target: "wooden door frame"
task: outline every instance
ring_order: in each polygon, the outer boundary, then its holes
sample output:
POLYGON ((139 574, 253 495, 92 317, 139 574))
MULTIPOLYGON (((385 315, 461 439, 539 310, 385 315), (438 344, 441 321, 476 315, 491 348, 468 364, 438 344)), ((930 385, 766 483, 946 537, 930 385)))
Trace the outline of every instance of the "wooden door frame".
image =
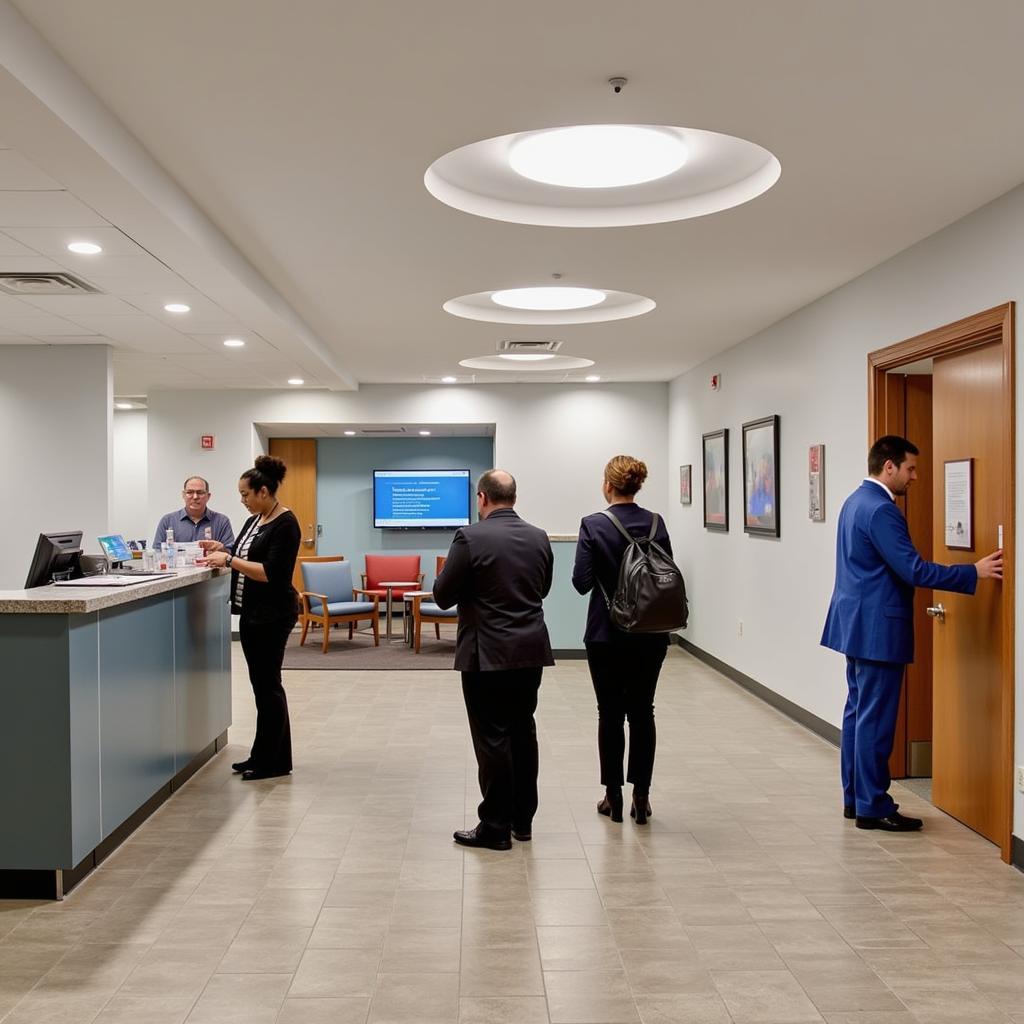
POLYGON ((868 354, 868 408, 869 446, 886 431, 885 375, 890 371, 918 360, 956 353, 993 343, 1001 344, 1003 360, 1002 398, 1004 417, 1010 428, 1000 451, 999 469, 1005 484, 1002 507, 1004 566, 1002 613, 1002 667, 1001 732, 1004 791, 1003 797, 1005 830, 999 844, 1003 861, 1010 863, 1013 825, 1014 733, 1015 666, 1014 661, 1015 590, 1014 576, 1015 542, 1015 358, 1015 303, 1009 302, 868 354))

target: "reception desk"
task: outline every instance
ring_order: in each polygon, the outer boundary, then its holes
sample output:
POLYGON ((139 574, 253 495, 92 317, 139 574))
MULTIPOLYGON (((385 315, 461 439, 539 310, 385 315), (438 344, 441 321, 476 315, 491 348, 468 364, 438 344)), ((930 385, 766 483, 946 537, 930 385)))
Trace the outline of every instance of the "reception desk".
POLYGON ((0 835, 0 897, 61 897, 224 744, 231 719, 229 577, 225 570, 181 569, 172 577, 135 583, 126 588, 43 588, 0 592, 0 835))

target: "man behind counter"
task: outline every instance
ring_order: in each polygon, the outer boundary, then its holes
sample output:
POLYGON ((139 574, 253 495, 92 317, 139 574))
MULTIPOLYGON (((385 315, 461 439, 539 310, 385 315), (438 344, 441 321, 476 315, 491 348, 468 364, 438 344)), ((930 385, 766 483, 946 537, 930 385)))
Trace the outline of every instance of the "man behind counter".
POLYGON ((234 541, 233 529, 227 515, 207 509, 211 494, 208 483, 203 477, 193 476, 185 480, 182 493, 185 503, 184 508, 165 514, 159 521, 153 541, 154 549, 165 542, 167 529, 172 529, 175 542, 193 542, 204 539, 212 539, 230 548, 234 541), (208 537, 205 531, 208 527, 211 531, 208 537))

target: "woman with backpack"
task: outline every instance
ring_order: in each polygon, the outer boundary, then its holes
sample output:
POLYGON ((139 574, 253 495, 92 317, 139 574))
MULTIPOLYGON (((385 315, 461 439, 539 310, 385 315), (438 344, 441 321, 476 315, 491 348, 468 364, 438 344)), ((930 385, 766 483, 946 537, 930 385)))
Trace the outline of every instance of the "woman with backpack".
POLYGON ((639 543, 639 549, 660 549, 671 567, 671 541, 660 517, 636 504, 635 497, 648 475, 646 464, 630 456, 617 455, 605 466, 602 493, 609 506, 607 511, 587 515, 581 522, 572 582, 579 594, 591 593, 584 640, 599 713, 598 746, 604 797, 597 805, 598 812, 616 822, 623 821, 623 762, 625 750, 625 719, 629 720, 629 755, 625 780, 633 784, 631 815, 639 826, 646 823, 651 811, 649 796, 655 753, 654 695, 668 644, 668 632, 629 632, 614 623, 610 606, 621 603, 620 576, 624 556, 635 549, 626 535, 639 543))

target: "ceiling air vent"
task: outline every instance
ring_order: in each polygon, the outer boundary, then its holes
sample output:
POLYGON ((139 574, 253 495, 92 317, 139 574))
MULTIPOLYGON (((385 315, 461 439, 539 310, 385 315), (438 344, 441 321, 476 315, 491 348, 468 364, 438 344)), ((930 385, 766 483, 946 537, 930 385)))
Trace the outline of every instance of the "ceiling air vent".
POLYGON ((99 290, 71 274, 64 272, 42 273, 37 272, 29 273, 0 272, 0 291, 11 295, 22 296, 29 296, 97 293, 99 290))
POLYGON ((407 432, 405 426, 381 426, 379 427, 366 427, 361 430, 362 435, 384 436, 385 435, 401 435, 407 432))
POLYGON ((525 354, 534 353, 555 353, 560 349, 562 341, 505 340, 498 342, 497 351, 501 353, 521 353, 525 354))

